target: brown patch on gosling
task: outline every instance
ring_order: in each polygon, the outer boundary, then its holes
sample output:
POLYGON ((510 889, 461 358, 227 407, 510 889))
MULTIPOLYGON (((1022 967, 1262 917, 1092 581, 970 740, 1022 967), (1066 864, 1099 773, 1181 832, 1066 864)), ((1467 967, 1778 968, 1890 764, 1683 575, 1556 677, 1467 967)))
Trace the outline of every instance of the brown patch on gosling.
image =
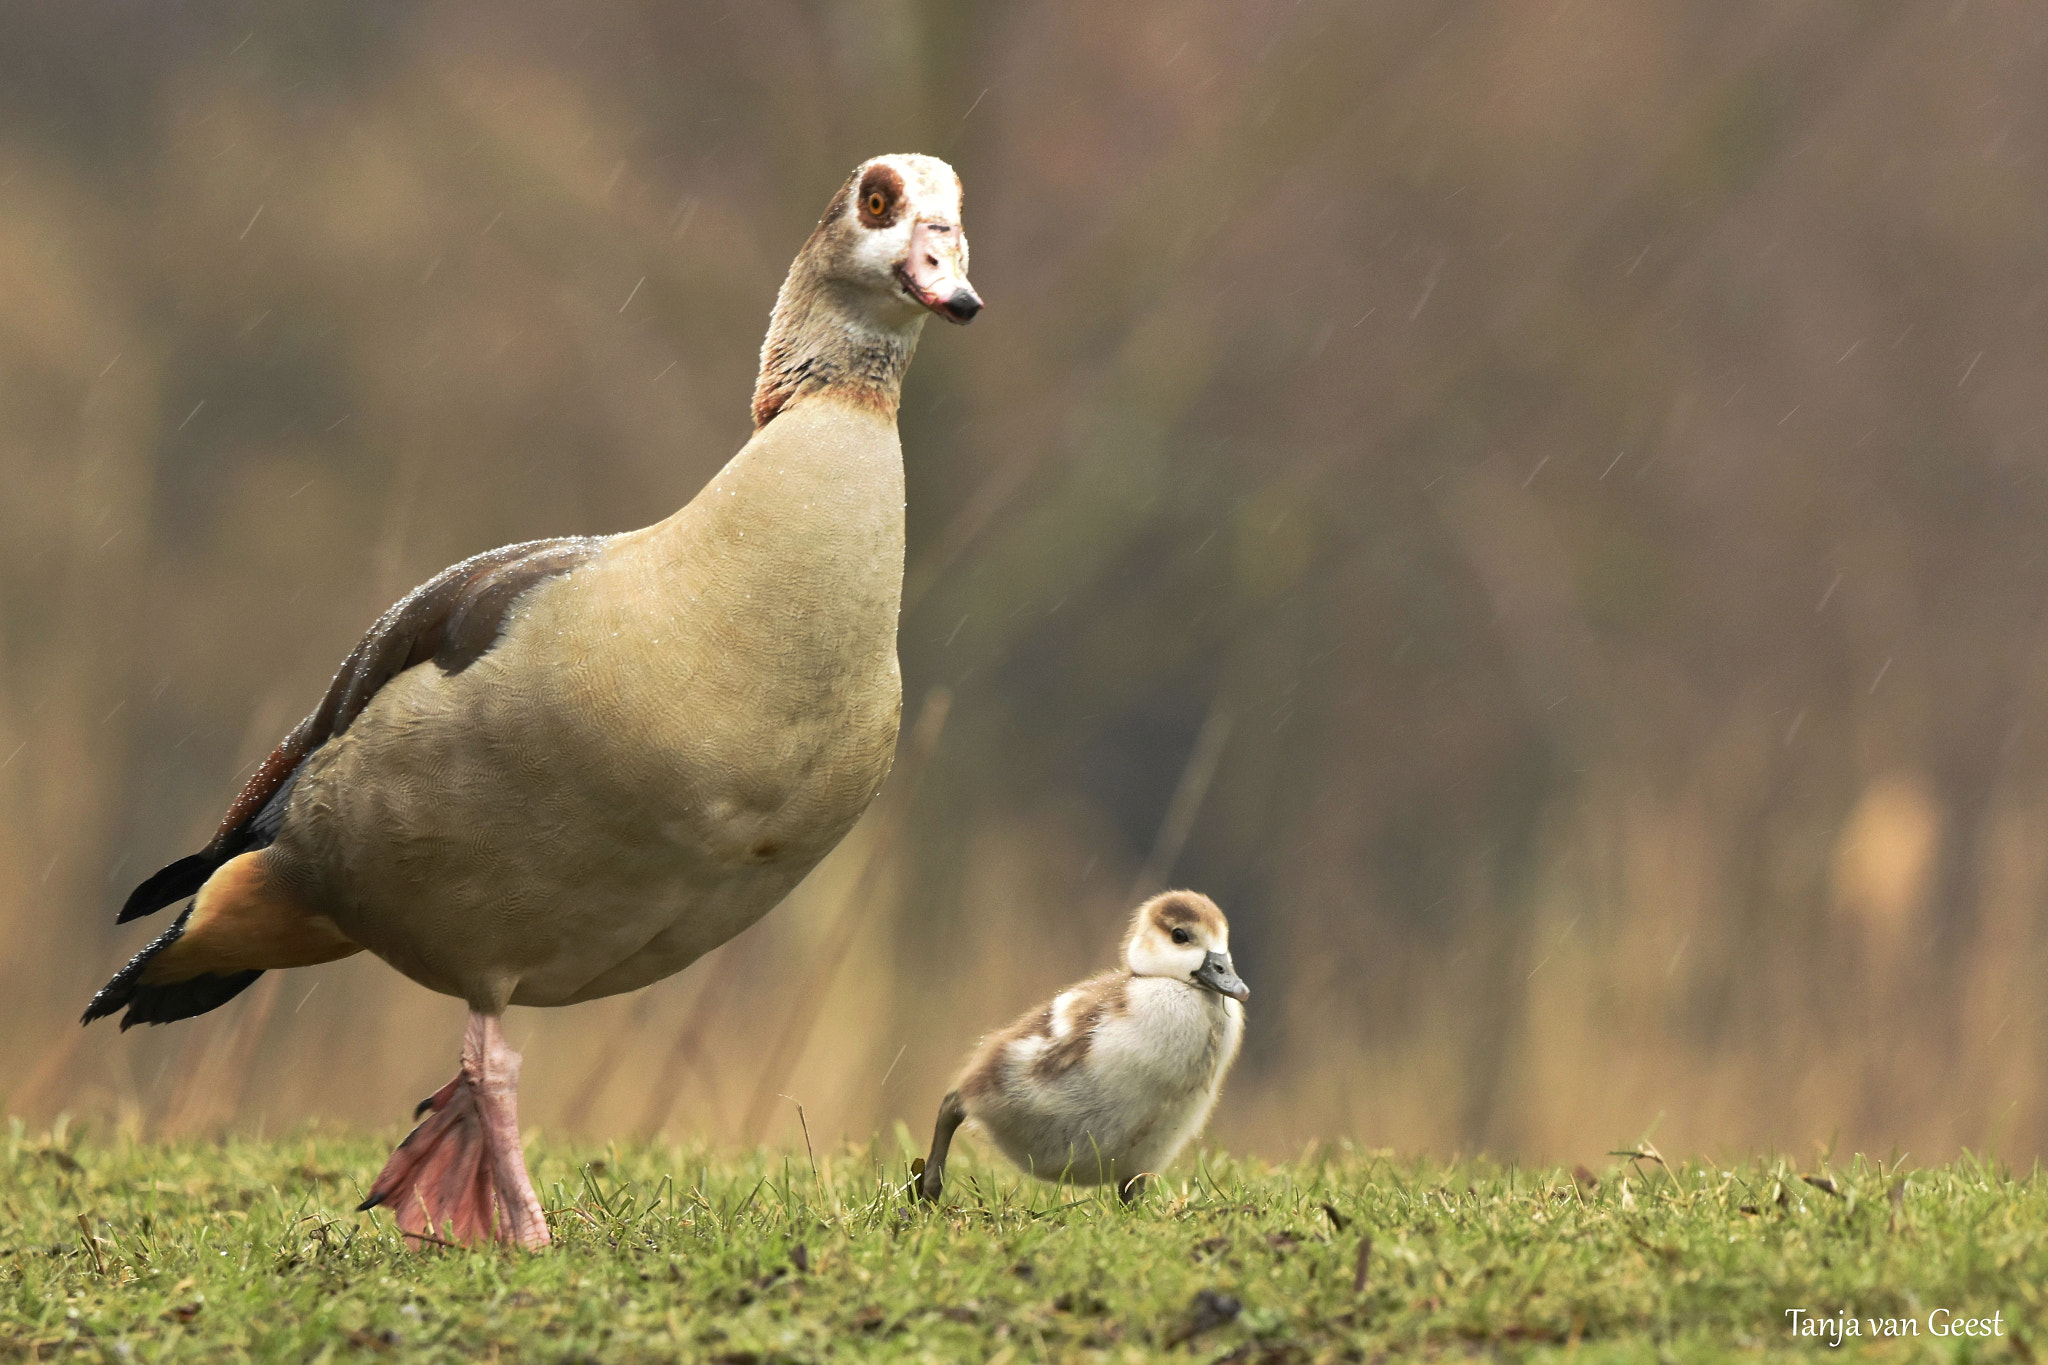
MULTIPOLYGON (((1106 1018, 1125 1013, 1128 1003, 1129 974, 1119 972, 1095 979, 1080 987, 1086 993, 1070 1015, 1070 1030, 1066 1035, 1052 1042, 1031 1063, 1031 1075, 1044 1080, 1057 1079, 1081 1065, 1089 1055, 1095 1031, 1106 1018)), ((1044 1032, 1049 1036, 1051 1032, 1051 1011, 1048 1007, 1044 1032)))
POLYGON ((1051 1035, 1053 1006, 1049 1003, 1002 1030, 985 1038, 956 1088, 964 1098, 972 1099, 1000 1092, 1004 1086, 1011 1045, 1024 1039, 1051 1035))
POLYGON ((1228 930, 1222 913, 1212 900, 1196 891, 1174 890, 1162 893, 1141 905, 1135 913, 1124 941, 1124 948, 1127 953, 1133 943, 1149 926, 1169 933, 1178 928, 1205 930, 1212 937, 1228 930))

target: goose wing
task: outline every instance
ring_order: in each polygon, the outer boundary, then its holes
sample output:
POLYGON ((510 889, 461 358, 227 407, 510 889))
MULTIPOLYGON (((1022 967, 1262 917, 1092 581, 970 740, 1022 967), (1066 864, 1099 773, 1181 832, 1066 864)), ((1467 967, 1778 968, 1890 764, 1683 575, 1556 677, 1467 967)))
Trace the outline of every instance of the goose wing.
POLYGON ((218 868, 240 854, 274 841, 302 763, 326 741, 344 732, 382 686, 398 674, 430 661, 446 673, 460 672, 489 650, 499 637, 511 604, 539 581, 567 572, 593 557, 606 541, 599 537, 566 537, 515 544, 480 553, 445 570, 407 594, 375 622, 340 667, 319 705, 284 738, 245 784, 206 847, 160 868, 131 892, 117 918, 117 924, 143 917, 196 893, 218 868))

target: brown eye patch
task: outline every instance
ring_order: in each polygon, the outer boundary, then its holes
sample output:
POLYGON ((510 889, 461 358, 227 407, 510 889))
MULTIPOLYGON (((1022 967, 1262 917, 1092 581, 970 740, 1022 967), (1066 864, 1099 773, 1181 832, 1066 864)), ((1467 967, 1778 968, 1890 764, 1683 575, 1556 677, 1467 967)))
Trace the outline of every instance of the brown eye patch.
POLYGON ((888 227, 900 217, 904 202, 904 185, 898 173, 889 166, 879 165, 869 169, 863 177, 856 193, 856 207, 860 222, 866 227, 876 229, 888 227))

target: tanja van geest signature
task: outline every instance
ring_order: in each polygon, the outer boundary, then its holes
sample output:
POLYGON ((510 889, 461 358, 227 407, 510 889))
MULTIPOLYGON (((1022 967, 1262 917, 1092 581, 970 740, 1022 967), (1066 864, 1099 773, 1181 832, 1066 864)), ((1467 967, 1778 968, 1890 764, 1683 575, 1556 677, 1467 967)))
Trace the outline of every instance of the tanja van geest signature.
MULTIPOLYGON (((1846 1339, 1914 1337, 1923 1335, 1922 1319, 1915 1317, 1858 1317, 1842 1314, 1826 1316, 1795 1308, 1785 1310, 1791 1335, 1825 1340, 1830 1347, 1840 1347, 1846 1339)), ((1935 1309, 1925 1315, 1924 1335, 1938 1337, 2003 1337, 2006 1333, 2000 1309, 1988 1317, 1960 1317, 1947 1309, 1935 1309)))

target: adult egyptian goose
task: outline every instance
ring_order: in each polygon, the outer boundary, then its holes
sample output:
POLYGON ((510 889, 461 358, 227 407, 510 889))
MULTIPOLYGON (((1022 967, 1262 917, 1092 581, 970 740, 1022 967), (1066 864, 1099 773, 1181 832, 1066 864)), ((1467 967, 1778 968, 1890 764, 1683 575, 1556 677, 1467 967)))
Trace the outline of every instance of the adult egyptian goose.
POLYGON ((521 1154, 515 1108, 520 1059, 499 1028, 507 1005, 561 1006, 634 989, 677 972, 762 917, 843 837, 875 795, 891 764, 901 712, 896 637, 904 553, 904 476, 896 420, 901 382, 928 313, 966 324, 982 306, 969 282, 958 175, 936 158, 891 154, 863 163, 838 191, 781 286, 762 353, 751 440, 685 508, 653 527, 608 537, 530 542, 480 554, 435 576, 385 613, 346 660, 323 700, 249 780, 206 849, 168 865, 136 888, 118 917, 125 922, 194 896, 180 917, 94 997, 85 1022, 125 1009, 122 1027, 188 1018, 226 1002, 266 970, 330 961, 366 948, 424 986, 468 1001, 460 1072, 415 1113, 431 1112, 390 1157, 363 1206, 389 1205, 409 1235, 544 1246, 550 1235, 521 1154))
POLYGON ((1086 980, 983 1040, 939 1111, 932 1146, 918 1178, 918 1193, 928 1201, 940 1198, 950 1143, 962 1121, 975 1120, 1009 1159, 1036 1177, 1082 1184, 1114 1183, 1126 1203, 1139 1193, 1148 1174, 1163 1170, 1206 1122, 1241 1043, 1248 988, 1236 975, 1229 954, 1227 921, 1213 901, 1192 891, 1170 891, 1138 906, 1123 943, 1123 967, 1086 980))

